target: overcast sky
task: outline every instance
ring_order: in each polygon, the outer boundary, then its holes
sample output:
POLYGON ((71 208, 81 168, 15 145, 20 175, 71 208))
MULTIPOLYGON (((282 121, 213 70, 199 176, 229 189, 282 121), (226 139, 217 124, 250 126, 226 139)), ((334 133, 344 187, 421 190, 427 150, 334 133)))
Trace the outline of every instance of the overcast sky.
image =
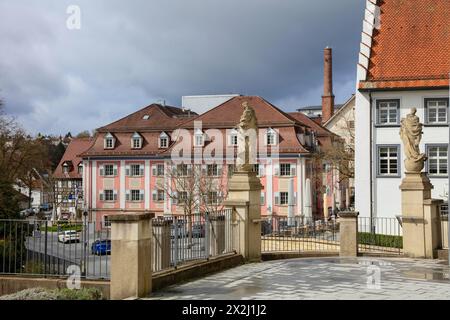
POLYGON ((323 50, 327 45, 334 48, 334 85, 337 104, 343 102, 354 92, 357 60, 365 1, 361 0, 119 0, 0 0, 0 98, 4 101, 7 112, 16 116, 19 122, 32 133, 42 132, 56 134, 94 129, 161 99, 171 105, 180 106, 182 95, 236 93, 261 96, 288 112, 304 105, 321 104, 323 73, 323 50), (78 5, 81 10, 81 30, 67 29, 68 5, 78 5))

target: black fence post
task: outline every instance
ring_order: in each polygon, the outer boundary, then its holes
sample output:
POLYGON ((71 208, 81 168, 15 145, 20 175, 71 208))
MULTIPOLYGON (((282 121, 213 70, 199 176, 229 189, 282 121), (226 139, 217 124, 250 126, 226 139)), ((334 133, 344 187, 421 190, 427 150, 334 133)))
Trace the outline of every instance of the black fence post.
POLYGON ((45 241, 44 258, 44 274, 46 277, 47 273, 47 259, 48 237, 48 222, 46 219, 45 224, 45 238, 44 243, 45 241))

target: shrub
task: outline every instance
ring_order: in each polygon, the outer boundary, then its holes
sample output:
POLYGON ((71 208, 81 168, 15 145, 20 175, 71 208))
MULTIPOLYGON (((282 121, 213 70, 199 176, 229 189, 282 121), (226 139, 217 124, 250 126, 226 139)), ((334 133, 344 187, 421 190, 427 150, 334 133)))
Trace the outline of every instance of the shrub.
POLYGON ((30 289, 23 290, 13 294, 2 296, 1 295, 0 300, 102 300, 103 296, 100 290, 96 288, 91 288, 89 289, 83 288, 79 290, 73 290, 65 288, 63 289, 57 289, 53 290, 41 288, 34 288, 30 289))
POLYGON ((371 245, 383 247, 399 248, 403 248, 403 241, 402 236, 387 235, 371 233, 367 232, 359 232, 358 235, 358 243, 361 244, 371 245))

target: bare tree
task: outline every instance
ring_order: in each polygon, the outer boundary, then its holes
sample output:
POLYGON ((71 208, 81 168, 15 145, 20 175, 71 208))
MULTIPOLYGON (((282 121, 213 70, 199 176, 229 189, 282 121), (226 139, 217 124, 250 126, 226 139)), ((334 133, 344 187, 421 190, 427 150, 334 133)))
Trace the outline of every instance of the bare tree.
POLYGON ((172 203, 182 208, 185 221, 187 221, 189 238, 192 244, 192 238, 193 220, 194 216, 203 212, 210 214, 215 214, 223 209, 223 201, 227 195, 227 190, 226 188, 228 177, 223 174, 222 166, 215 164, 206 165, 192 164, 174 164, 172 163, 165 174, 164 182, 160 182, 157 186, 160 190, 164 190, 164 192, 172 201, 172 203))

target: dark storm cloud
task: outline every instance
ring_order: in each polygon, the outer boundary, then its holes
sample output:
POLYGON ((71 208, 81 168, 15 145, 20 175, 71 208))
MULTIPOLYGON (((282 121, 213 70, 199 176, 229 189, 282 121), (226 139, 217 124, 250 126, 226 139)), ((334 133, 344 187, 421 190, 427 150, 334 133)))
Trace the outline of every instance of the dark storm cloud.
POLYGON ((72 1, 25 1, 1 0, 0 5, 0 96, 5 100, 7 111, 14 114, 31 132, 75 132, 100 126, 159 99, 165 99, 169 104, 180 105, 181 95, 229 93, 260 95, 286 110, 292 110, 301 105, 320 103, 322 79, 322 52, 326 45, 334 48, 335 93, 339 102, 345 101, 354 90, 357 57, 364 5, 364 0, 221 0, 170 0, 134 1, 88 0, 72 1), (71 31, 66 28, 66 7, 73 4, 81 7, 81 30, 71 31))

